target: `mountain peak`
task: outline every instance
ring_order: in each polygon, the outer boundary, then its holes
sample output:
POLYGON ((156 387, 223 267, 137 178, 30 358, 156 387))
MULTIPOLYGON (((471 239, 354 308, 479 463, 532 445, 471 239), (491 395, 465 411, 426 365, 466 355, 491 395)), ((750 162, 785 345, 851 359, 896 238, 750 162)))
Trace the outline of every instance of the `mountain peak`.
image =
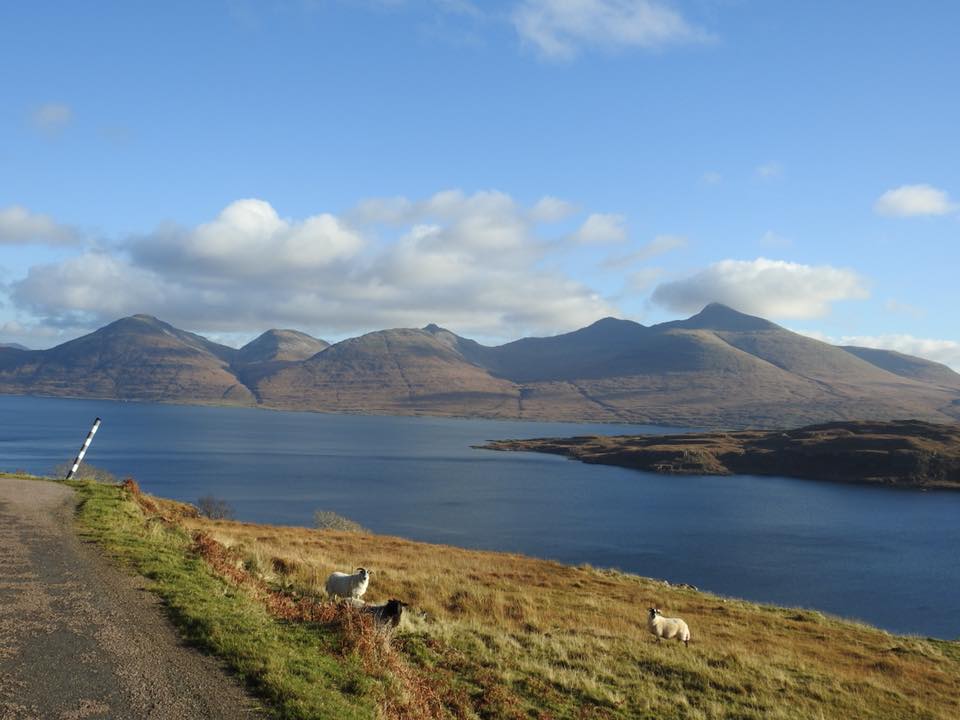
POLYGON ((700 312, 686 320, 678 322, 680 326, 693 329, 724 330, 744 331, 751 330, 763 330, 777 328, 776 324, 762 318, 743 313, 719 302, 711 302, 703 308, 700 312))
POLYGON ((302 332, 290 329, 270 329, 245 345, 238 351, 234 362, 243 363, 252 363, 278 361, 294 361, 306 359, 326 349, 330 345, 325 341, 314 337, 302 332))
POLYGON ((610 316, 599 319, 587 327, 594 328, 604 328, 631 327, 639 324, 632 321, 618 318, 610 316))
POLYGON ((446 330, 435 323, 430 323, 424 327, 423 330, 431 334, 435 334, 441 332, 445 332, 446 330))

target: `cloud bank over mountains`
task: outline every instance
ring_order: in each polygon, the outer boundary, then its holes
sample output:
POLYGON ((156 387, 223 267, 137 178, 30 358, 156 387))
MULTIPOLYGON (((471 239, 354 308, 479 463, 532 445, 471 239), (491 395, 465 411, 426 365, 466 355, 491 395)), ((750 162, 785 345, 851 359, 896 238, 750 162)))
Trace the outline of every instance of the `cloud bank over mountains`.
POLYGON ((546 226, 566 213, 568 207, 554 199, 526 208, 504 193, 445 191, 419 201, 400 198, 370 200, 341 217, 325 213, 299 220, 283 219, 267 201, 252 199, 234 201, 210 221, 193 227, 163 226, 146 235, 124 238, 110 247, 89 248, 62 261, 32 266, 26 276, 9 286, 13 303, 52 324, 66 326, 95 325, 122 315, 147 311, 177 324, 226 332, 240 332, 277 325, 323 328, 328 332, 416 325, 434 320, 483 336, 554 332, 584 325, 617 310, 590 287, 545 262, 563 240, 562 233, 545 233, 546 226))
POLYGON ((695 312, 711 301, 721 302, 745 313, 777 318, 813 318, 827 315, 833 302, 852 299, 864 299, 869 296, 864 279, 852 271, 827 265, 813 266, 760 257, 752 261, 724 260, 713 264, 689 278, 663 283, 657 287, 652 296, 654 302, 672 311, 683 313, 695 312))
MULTIPOLYGON (((1 328, 3 339, 38 346, 79 334, 125 315, 148 312, 184 328, 210 333, 252 334, 270 327, 295 327, 332 337, 391 327, 412 327, 434 322, 493 343, 529 335, 550 335, 582 327, 608 315, 646 319, 623 308, 657 307, 671 314, 694 314, 709 302, 720 302, 744 312, 776 320, 823 318, 839 303, 869 298, 869 281, 853 269, 766 258, 720 260, 681 275, 663 269, 664 257, 696 246, 696 241, 678 234, 634 239, 624 215, 591 211, 552 195, 524 204, 504 192, 445 190, 423 198, 373 197, 340 214, 323 212, 302 218, 282 217, 268 201, 254 198, 235 200, 207 221, 191 226, 167 223, 149 232, 109 240, 88 238, 75 228, 19 206, 0 208, 0 244, 42 244, 54 251, 0 287, 19 315, 1 328), (597 287, 622 289, 602 292, 597 287)), ((955 340, 921 340, 905 334, 874 339, 854 338, 861 344, 898 350, 960 366, 955 340)))

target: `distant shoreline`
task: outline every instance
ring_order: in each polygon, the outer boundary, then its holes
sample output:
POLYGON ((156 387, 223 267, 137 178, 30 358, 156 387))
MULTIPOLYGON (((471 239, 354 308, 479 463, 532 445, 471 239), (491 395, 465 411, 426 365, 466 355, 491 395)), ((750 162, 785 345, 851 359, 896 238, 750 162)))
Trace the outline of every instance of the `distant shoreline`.
POLYGON ((588 463, 605 464, 658 473, 684 475, 729 475, 734 474, 784 477, 918 489, 960 489, 960 425, 941 425, 911 420, 884 422, 839 422, 808 426, 788 431, 748 431, 692 433, 676 435, 591 436, 493 441, 478 448, 500 451, 527 451, 557 454, 588 463))
POLYGON ((501 415, 465 414, 447 414, 415 411, 403 413, 397 411, 320 409, 292 408, 254 403, 237 403, 206 401, 206 400, 122 398, 73 395, 51 395, 32 393, 17 393, 5 391, 0 393, 0 398, 9 397, 60 400, 74 400, 173 406, 260 410, 264 411, 341 416, 406 418, 433 418, 449 420, 479 420, 499 422, 514 422, 535 424, 550 423, 573 425, 645 426, 661 428, 668 430, 677 430, 679 426, 653 422, 623 420, 559 419, 532 417, 510 417, 501 415))

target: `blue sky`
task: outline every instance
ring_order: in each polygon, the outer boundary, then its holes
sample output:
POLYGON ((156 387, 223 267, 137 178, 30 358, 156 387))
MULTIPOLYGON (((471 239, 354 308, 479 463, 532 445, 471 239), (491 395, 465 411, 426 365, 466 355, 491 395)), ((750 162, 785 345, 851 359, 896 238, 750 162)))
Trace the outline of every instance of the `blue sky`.
POLYGON ((6 3, 0 19, 0 340, 44 348, 126 314, 145 311, 192 330, 237 343, 271 326, 296 327, 332 340, 379 327, 438 324, 490 342, 573 329, 609 313, 650 323, 691 314, 706 301, 719 300, 822 338, 901 349, 960 366, 960 282, 960 95, 955 88, 960 62, 960 7, 955 3, 793 3, 738 0, 516 0, 483 3, 452 0, 216 2, 198 3, 44 3, 6 3))

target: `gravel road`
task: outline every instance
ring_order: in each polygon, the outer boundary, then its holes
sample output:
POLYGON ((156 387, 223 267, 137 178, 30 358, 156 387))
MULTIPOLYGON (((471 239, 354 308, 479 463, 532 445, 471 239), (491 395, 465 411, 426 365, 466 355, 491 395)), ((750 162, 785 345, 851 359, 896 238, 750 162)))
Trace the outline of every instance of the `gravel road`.
POLYGON ((158 599, 144 588, 143 580, 122 573, 101 556, 96 547, 77 540, 73 527, 74 494, 69 488, 55 483, 0 478, 0 720, 79 720, 107 718, 173 720, 263 717, 256 704, 215 660, 183 645, 163 613, 158 599))

